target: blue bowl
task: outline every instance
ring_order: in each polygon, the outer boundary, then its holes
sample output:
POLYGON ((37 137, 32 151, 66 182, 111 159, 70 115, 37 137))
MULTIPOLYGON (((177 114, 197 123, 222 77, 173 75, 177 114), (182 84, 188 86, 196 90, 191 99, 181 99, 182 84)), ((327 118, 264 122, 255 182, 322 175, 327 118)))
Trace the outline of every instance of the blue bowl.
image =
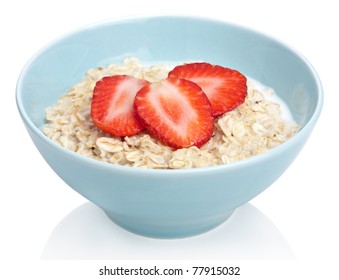
POLYGON ((35 145, 50 166, 69 186, 104 210, 114 222, 131 231, 142 235, 165 238, 172 238, 196 235, 215 227, 227 219, 236 208, 252 199, 272 184, 289 166, 296 157, 309 137, 321 111, 323 100, 323 95, 320 81, 312 66, 297 52, 274 39, 248 29, 209 19, 179 16, 160 16, 158 17, 144 17, 110 21, 85 27, 56 40, 37 53, 25 66, 19 78, 17 86, 17 106, 23 121, 35 145), (120 63, 125 56, 134 56, 147 63, 163 61, 206 61, 214 64, 227 65, 275 89, 278 94, 287 104, 294 118, 301 126, 301 130, 287 142, 260 155, 230 164, 206 168, 179 170, 155 170, 118 166, 94 160, 77 154, 63 148, 45 136, 41 131, 45 121, 44 112, 45 108, 55 103, 59 96, 67 91, 69 87, 81 81, 88 69, 113 63, 120 63))

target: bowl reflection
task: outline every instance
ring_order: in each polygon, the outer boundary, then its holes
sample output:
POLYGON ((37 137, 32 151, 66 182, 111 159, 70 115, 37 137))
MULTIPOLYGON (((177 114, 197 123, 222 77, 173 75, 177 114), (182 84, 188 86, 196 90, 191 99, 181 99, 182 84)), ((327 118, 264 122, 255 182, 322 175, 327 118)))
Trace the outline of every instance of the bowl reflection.
POLYGON ((101 209, 90 203, 85 203, 77 208, 64 218, 56 227, 51 234, 42 254, 42 259, 91 259, 114 259, 118 260, 153 259, 239 259, 247 260, 252 259, 294 259, 293 252, 284 238, 279 231, 269 219, 255 207, 249 203, 239 207, 227 222, 204 234, 188 238, 174 239, 157 239, 145 237, 128 232, 110 221, 101 209))

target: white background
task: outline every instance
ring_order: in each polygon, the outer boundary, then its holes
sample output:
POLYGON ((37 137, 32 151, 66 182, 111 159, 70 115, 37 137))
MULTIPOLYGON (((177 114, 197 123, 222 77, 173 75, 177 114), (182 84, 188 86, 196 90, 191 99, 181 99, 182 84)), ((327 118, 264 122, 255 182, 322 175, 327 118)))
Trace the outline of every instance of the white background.
MULTIPOLYGON (((155 265, 188 268, 195 265, 236 265, 241 267, 242 276, 237 279, 306 279, 313 276, 323 279, 338 279, 339 230, 338 175, 338 128, 339 96, 338 76, 339 52, 337 11, 332 0, 312 1, 263 1, 218 1, 214 0, 198 1, 153 1, 149 0, 137 1, 126 0, 120 1, 47 1, 32 0, 28 1, 2 1, 0 5, 1 50, 0 54, 1 88, 0 116, 1 126, 0 247, 0 279, 104 279, 98 276, 98 269, 105 265, 112 267, 123 265, 127 267, 151 266, 155 265), (288 44, 304 55, 313 65, 321 78, 325 94, 325 102, 322 115, 310 139, 297 159, 283 176, 267 190, 240 209, 233 218, 217 229, 199 237, 177 240, 156 240, 136 236, 121 229, 109 222, 99 210, 76 193, 57 177, 40 156, 26 133, 18 114, 15 103, 15 91, 16 81, 22 68, 29 58, 44 45, 64 33, 94 22, 126 16, 168 14, 196 15, 223 20, 252 28, 272 36, 288 44)), ((204 279, 187 275, 183 279, 204 279)))

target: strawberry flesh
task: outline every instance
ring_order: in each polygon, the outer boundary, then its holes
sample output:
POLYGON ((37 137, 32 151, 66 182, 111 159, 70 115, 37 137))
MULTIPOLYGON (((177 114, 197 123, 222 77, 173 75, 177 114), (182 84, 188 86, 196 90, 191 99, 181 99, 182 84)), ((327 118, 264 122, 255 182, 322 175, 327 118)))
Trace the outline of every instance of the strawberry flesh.
POLYGON ((186 79, 198 84, 204 91, 211 103, 213 110, 213 116, 216 117, 232 110, 244 102, 247 95, 247 80, 245 76, 239 72, 235 70, 217 65, 213 65, 208 63, 203 62, 201 63, 190 63, 177 66, 169 73, 168 77, 186 79))
POLYGON ((144 87, 137 93, 134 103, 135 112, 137 116, 146 128, 150 134, 158 138, 167 145, 176 149, 192 146, 200 147, 208 141, 212 137, 214 125, 211 105, 206 95, 198 85, 190 81, 176 78, 168 78, 159 82, 150 84, 144 87))
POLYGON ((93 93, 93 96, 91 104, 91 115, 93 123, 102 130, 116 136, 129 136, 137 134, 145 128, 143 126, 135 116, 133 105, 136 93, 143 87, 149 84, 147 80, 139 79, 125 75, 116 75, 103 78, 96 83, 93 93))

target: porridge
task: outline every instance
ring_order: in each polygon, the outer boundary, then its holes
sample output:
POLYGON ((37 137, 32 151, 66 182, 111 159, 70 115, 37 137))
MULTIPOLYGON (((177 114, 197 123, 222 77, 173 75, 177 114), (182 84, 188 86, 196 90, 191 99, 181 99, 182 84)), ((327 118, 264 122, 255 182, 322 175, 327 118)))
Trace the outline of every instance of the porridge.
POLYGON ((135 58, 126 58, 121 65, 110 65, 105 68, 101 67, 89 70, 83 80, 69 89, 67 93, 59 98, 54 105, 46 109, 46 123, 43 128, 44 134, 65 148, 82 155, 98 160, 118 165, 156 169, 177 169, 206 167, 230 163, 248 158, 262 153, 283 143, 294 135, 300 129, 299 125, 295 123, 282 102, 275 94, 273 90, 264 86, 253 80, 247 78, 247 96, 243 103, 231 110, 214 118, 213 136, 201 147, 193 146, 177 149, 170 147, 157 138, 152 136, 145 130, 131 136, 114 136, 98 128, 93 122, 91 116, 91 105, 94 88, 98 80, 106 76, 119 75, 127 75, 146 80, 151 83, 165 79, 174 66, 167 64, 162 65, 144 66, 135 58))

